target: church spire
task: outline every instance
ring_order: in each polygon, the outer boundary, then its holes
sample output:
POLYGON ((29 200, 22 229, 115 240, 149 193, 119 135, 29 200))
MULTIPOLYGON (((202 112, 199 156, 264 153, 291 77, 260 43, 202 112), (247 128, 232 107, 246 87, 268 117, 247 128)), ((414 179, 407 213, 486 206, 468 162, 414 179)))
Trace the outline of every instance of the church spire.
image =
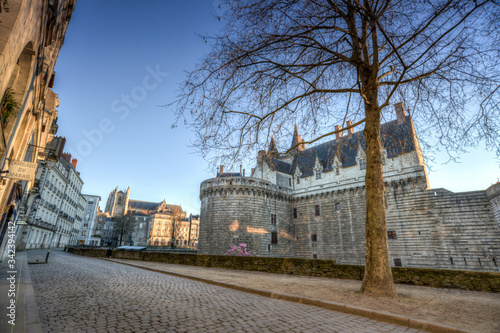
POLYGON ((271 140, 269 145, 268 154, 277 154, 278 152, 276 144, 273 136, 271 136, 271 140))
POLYGON ((292 140, 291 148, 296 147, 294 148, 299 148, 299 144, 301 143, 301 138, 298 132, 297 124, 295 122, 295 127, 292 140))

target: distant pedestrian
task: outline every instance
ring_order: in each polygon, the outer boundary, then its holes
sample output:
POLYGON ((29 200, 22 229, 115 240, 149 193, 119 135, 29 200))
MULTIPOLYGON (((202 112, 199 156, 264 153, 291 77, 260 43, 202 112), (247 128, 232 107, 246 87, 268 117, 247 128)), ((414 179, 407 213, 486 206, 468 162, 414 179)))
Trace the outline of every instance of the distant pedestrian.
POLYGON ((109 246, 108 249, 106 251, 106 258, 111 258, 112 252, 111 248, 109 246))

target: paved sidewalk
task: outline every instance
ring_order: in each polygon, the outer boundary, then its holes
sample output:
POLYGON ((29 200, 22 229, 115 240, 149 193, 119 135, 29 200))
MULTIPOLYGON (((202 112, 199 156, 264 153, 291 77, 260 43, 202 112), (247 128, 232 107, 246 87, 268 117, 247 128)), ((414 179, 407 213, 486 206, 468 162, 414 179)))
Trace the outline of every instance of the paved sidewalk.
POLYGON ((22 251, 16 253, 13 258, 6 257, 1 264, 0 269, 0 332, 11 333, 42 333, 29 269, 26 252, 22 251))

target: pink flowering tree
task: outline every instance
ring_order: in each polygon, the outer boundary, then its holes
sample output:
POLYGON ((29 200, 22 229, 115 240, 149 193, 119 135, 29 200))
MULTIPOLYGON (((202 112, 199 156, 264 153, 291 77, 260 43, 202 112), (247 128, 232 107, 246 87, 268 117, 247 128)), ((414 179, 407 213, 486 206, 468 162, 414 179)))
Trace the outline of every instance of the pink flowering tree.
POLYGON ((247 250, 247 245, 244 243, 242 243, 238 245, 231 245, 231 247, 227 250, 226 255, 241 256, 252 256, 252 252, 247 250))

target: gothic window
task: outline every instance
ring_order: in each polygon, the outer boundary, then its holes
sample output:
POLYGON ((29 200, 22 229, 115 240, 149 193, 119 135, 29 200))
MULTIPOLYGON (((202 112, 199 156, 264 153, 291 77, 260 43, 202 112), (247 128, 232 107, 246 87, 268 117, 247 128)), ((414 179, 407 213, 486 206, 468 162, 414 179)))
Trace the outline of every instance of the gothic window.
POLYGON ((272 231, 274 232, 271 232, 271 244, 278 244, 278 235, 276 231, 272 231))
POLYGON ((296 183, 299 184, 300 184, 300 176, 296 176, 296 183))
POLYGON ((315 216, 320 216, 320 207, 319 205, 315 205, 315 216))
POLYGON ((388 231, 388 239, 396 240, 397 238, 397 236, 396 231, 388 231))
POLYGON ((271 224, 275 225, 277 220, 276 215, 277 214, 271 214, 271 224))
POLYGON ((359 159, 358 163, 359 161, 360 170, 365 170, 366 168, 366 159, 359 159))
POLYGON ((317 234, 312 234, 311 236, 311 240, 312 242, 316 242, 317 240, 317 234))
POLYGON ((298 216, 297 208, 293 208, 293 217, 295 218, 299 217, 298 216))
POLYGON ((321 179, 321 171, 319 170, 317 170, 315 171, 316 175, 316 179, 321 179))

